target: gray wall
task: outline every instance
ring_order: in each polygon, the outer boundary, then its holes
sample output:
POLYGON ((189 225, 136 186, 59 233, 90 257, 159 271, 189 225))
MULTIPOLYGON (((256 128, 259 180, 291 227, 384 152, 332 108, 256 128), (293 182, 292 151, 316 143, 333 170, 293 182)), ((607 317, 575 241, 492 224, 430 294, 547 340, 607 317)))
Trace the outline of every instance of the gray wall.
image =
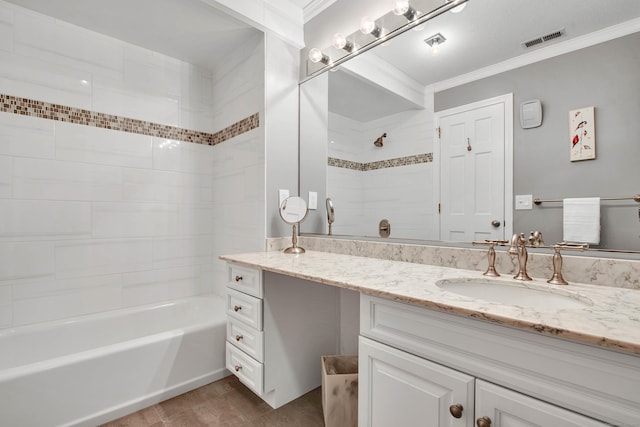
MULTIPOLYGON (((506 93, 514 93, 514 194, 528 194, 544 199, 598 196, 602 197, 629 196, 640 193, 640 76, 640 33, 628 36, 543 61, 444 91, 435 94, 435 112, 506 93), (595 106, 596 160, 569 162, 569 144, 568 111, 585 106, 595 106), (520 127, 519 103, 531 99, 540 99, 543 107, 543 125, 529 130, 520 127)), ((632 201, 606 202, 601 207, 602 227, 600 247, 640 250, 640 237, 639 204, 632 201)), ((514 231, 527 233, 532 230, 541 230, 548 245, 562 240, 562 203, 550 203, 528 210, 514 210, 514 231)))

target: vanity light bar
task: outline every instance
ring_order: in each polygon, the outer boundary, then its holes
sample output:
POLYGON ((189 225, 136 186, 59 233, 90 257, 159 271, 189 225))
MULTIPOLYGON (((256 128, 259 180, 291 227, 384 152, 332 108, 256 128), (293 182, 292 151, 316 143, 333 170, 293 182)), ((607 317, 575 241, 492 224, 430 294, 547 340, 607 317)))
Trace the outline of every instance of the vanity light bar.
MULTIPOLYGON (((307 77, 301 83, 316 76, 322 72, 328 67, 336 67, 358 54, 363 53, 379 45, 388 41, 392 38, 415 28, 438 16, 463 5, 470 0, 448 0, 445 3, 431 11, 421 15, 416 12, 416 18, 407 22, 407 23, 389 31, 380 27, 373 20, 373 27, 370 34, 374 35, 376 39, 365 45, 361 46, 357 46, 348 54, 337 59, 333 59, 322 53, 315 52, 314 61, 309 58, 310 62, 325 64, 322 68, 307 71, 307 77), (379 35, 373 33, 379 29, 379 35)), ((371 23, 367 22, 366 30, 370 29, 371 23)), ((316 51, 320 51, 318 48, 312 48, 316 51)), ((393 10, 389 13, 394 13, 393 10)))

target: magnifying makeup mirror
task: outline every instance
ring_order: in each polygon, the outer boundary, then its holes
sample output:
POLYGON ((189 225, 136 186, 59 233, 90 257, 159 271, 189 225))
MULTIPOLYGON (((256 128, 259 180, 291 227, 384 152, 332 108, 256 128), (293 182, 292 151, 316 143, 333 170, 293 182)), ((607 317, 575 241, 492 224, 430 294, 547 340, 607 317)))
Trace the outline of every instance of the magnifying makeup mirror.
POLYGON ((284 252, 290 254, 298 254, 305 253, 304 248, 297 246, 297 224, 305 219, 308 211, 305 200, 297 196, 293 196, 285 199, 282 203, 279 210, 280 215, 284 222, 293 226, 292 239, 292 246, 285 249, 284 252))

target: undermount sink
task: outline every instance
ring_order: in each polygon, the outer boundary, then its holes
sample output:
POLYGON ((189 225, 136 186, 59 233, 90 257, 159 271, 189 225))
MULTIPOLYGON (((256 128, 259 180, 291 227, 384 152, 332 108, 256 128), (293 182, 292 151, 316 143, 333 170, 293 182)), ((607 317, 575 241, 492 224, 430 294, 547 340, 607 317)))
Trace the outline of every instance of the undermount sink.
POLYGON ((546 286, 528 282, 500 281, 481 278, 477 279, 463 279, 446 279, 440 280, 435 284, 445 291, 471 298, 508 305, 534 308, 540 311, 554 311, 560 309, 578 309, 593 305, 588 298, 577 293, 550 285, 546 286))

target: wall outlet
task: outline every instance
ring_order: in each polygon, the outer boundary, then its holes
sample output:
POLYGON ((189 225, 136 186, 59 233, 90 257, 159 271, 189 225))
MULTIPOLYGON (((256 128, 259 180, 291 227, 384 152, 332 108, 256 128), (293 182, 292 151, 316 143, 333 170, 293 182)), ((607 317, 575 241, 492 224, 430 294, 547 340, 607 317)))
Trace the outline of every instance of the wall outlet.
POLYGON ((317 192, 311 192, 310 190, 308 200, 308 209, 313 210, 317 209, 317 192))
POLYGON ((533 207, 533 199, 532 195, 516 195, 515 198, 515 209, 518 210, 531 210, 533 207))
POLYGON ((289 197, 290 193, 288 189, 279 189, 278 192, 279 201, 278 204, 279 208, 281 206, 285 199, 289 197))

